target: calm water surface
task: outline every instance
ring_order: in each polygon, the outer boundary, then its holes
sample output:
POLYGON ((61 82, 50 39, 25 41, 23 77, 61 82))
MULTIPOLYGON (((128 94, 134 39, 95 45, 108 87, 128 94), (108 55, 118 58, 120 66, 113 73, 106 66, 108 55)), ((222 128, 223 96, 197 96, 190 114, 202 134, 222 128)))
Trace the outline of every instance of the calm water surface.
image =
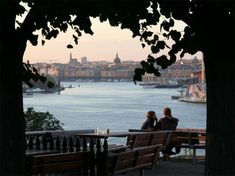
POLYGON ((75 88, 67 88, 59 94, 36 94, 31 98, 24 98, 24 108, 33 107, 37 111, 41 111, 45 112, 48 111, 52 114, 64 124, 64 129, 69 130, 95 128, 99 127, 100 130, 108 128, 112 131, 125 131, 131 128, 140 128, 140 127, 145 119, 145 115, 147 111, 152 110, 156 111, 157 117, 159 118, 163 116, 162 111, 165 106, 169 106, 172 110, 173 116, 179 119, 179 123, 178 127, 187 128, 206 128, 206 104, 196 104, 181 102, 171 99, 171 95, 178 95, 177 89, 145 89, 138 85, 136 85, 132 82, 66 82, 62 82, 63 86, 67 87, 71 85, 75 88))

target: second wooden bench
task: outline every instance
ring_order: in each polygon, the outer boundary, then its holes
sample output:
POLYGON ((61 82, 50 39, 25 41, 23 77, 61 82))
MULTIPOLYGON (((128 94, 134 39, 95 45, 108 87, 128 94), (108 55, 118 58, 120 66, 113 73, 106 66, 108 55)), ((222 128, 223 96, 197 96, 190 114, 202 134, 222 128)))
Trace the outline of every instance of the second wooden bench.
POLYGON ((140 175, 143 176, 144 176, 144 169, 149 168, 153 168, 155 165, 157 158, 159 152, 161 148, 161 145, 153 145, 151 146, 141 147, 135 148, 132 150, 127 151, 123 152, 117 153, 109 157, 110 163, 109 172, 110 170, 111 175, 117 174, 119 173, 123 173, 134 170, 139 169, 140 171, 140 175))

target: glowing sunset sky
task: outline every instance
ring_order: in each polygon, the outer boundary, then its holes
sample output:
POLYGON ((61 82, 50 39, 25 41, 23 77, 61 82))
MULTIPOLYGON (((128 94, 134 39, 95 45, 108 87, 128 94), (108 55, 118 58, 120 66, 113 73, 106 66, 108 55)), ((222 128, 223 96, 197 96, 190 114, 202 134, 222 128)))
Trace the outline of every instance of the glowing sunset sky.
POLYGON ((62 33, 55 39, 47 40, 44 46, 41 45, 41 40, 39 40, 39 44, 33 47, 29 41, 24 55, 24 61, 29 60, 31 64, 36 62, 59 63, 67 63, 69 60, 69 55, 71 51, 73 57, 78 59, 80 62, 80 58, 86 56, 88 59, 88 61, 96 61, 101 60, 112 61, 118 52, 120 59, 122 60, 133 60, 140 61, 147 58, 147 55, 151 53, 151 51, 148 47, 142 48, 140 43, 139 38, 132 38, 132 34, 128 29, 122 30, 118 27, 111 27, 108 22, 101 23, 96 19, 92 19, 92 29, 94 33, 93 36, 83 33, 82 37, 78 41, 78 45, 75 45, 72 37, 73 31, 69 30, 66 34, 62 33), (74 47, 73 49, 69 49, 65 46, 70 43, 72 43, 74 47))
POLYGON ((128 30, 122 30, 118 27, 111 27, 108 22, 102 23, 98 22, 97 20, 93 20, 92 27, 93 32, 94 32, 93 36, 87 34, 83 34, 79 40, 78 45, 74 45, 72 35, 73 31, 69 31, 65 34, 61 32, 56 39, 46 40, 45 46, 41 46, 40 40, 38 46, 32 46, 29 41, 24 56, 24 60, 28 60, 32 63, 37 62, 59 62, 63 63, 68 62, 69 58, 69 53, 72 52, 73 58, 80 60, 81 57, 86 56, 89 61, 102 60, 108 60, 112 61, 117 53, 122 60, 141 60, 146 59, 147 55, 151 53, 150 48, 142 48, 140 42, 138 38, 132 38, 132 33, 128 30), (72 43, 74 47, 73 49, 69 49, 65 46, 70 43, 72 43))

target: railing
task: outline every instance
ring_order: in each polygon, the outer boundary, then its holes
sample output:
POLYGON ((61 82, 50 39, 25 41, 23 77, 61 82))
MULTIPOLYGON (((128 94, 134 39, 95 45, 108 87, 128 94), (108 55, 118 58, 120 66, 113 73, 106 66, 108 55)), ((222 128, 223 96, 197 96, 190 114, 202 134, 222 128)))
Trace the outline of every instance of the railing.
MULTIPOLYGON (((33 163, 31 159, 36 157, 40 155, 55 154, 61 154, 62 157, 65 154, 71 154, 83 153, 88 152, 92 154, 94 162, 93 168, 82 168, 84 175, 108 175, 109 166, 109 162, 108 147, 107 138, 90 138, 86 137, 78 138, 79 134, 84 133, 94 133, 95 131, 93 128, 88 130, 58 131, 44 131, 26 132, 26 137, 25 141, 26 145, 26 169, 29 171, 33 163)), ((188 129, 186 131, 194 132, 198 129, 188 129)), ((185 131, 185 129, 178 129, 177 132, 185 131)), ((198 132, 205 132, 205 130, 198 130, 198 132)), ((138 139, 138 137, 134 137, 133 139, 138 139)), ((146 134, 150 134, 148 131, 146 134)), ((155 133, 154 131, 150 133, 155 133)), ((138 135, 138 131, 136 134, 138 135)))
MULTIPOLYGON (((44 131, 26 132, 26 140, 25 138, 26 146, 26 172, 30 176, 32 165, 32 158, 41 155, 69 153, 92 152, 94 156, 94 161, 99 161, 93 164, 96 165, 96 175, 105 175, 108 171, 107 172, 108 166, 108 146, 107 139, 99 139, 93 140, 95 139, 84 138, 80 139, 80 138, 76 136, 80 133, 94 133, 95 130, 85 130, 63 131, 44 131)), ((94 175, 95 169, 89 170, 91 169, 85 168, 88 170, 83 170, 83 175, 94 175)))
POLYGON ((87 145, 88 141, 84 138, 82 142, 78 137, 74 136, 80 133, 91 133, 95 131, 96 130, 90 129, 88 130, 80 130, 60 131, 36 131, 26 132, 25 136, 26 136, 25 142, 26 144, 26 153, 30 154, 30 152, 35 151, 34 153, 41 151, 39 150, 45 151, 47 150, 60 152, 62 153, 78 151, 85 150, 87 149, 87 145))

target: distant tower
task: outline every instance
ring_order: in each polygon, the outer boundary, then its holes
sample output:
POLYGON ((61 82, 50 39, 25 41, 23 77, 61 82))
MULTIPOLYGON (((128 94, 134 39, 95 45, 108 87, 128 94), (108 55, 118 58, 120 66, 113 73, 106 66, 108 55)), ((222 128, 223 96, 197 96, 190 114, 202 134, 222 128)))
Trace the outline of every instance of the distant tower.
POLYGON ((70 62, 72 59, 72 53, 70 51, 70 62))
POLYGON ((72 53, 70 51, 70 59, 68 63, 70 66, 75 66, 79 64, 79 63, 76 58, 72 58, 72 53))
POLYGON ((82 65, 83 64, 87 64, 88 63, 87 58, 88 57, 82 57, 81 60, 82 65))
POLYGON ((116 53, 116 56, 113 62, 115 63, 113 64, 121 64, 121 61, 119 57, 118 58, 118 53, 116 53))

